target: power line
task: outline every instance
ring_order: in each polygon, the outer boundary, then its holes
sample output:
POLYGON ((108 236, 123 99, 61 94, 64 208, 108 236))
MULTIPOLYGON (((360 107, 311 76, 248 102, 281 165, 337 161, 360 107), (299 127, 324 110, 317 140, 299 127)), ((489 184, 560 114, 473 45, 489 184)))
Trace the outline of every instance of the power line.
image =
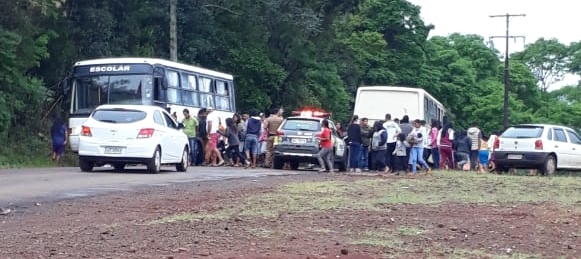
POLYGON ((527 14, 511 14, 507 13, 502 15, 489 15, 490 18, 506 18, 506 35, 502 36, 490 36, 490 40, 497 38, 505 38, 506 40, 504 72, 504 92, 503 115, 503 124, 505 130, 509 127, 509 113, 510 115, 509 106, 509 46, 509 39, 525 38, 525 36, 510 36, 509 31, 510 18, 515 17, 525 17, 527 14))

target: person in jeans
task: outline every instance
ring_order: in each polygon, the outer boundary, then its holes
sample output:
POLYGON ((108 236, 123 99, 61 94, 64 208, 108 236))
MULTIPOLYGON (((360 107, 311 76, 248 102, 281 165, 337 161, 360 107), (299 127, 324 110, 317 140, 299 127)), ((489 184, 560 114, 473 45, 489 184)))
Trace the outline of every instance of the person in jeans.
POLYGON ((388 134, 381 121, 376 121, 374 124, 374 131, 371 143, 372 149, 372 159, 373 167, 376 172, 382 172, 387 173, 388 169, 385 162, 386 160, 388 134))
POLYGON ((424 127, 421 123, 421 121, 416 119, 414 122, 414 127, 412 131, 408 136, 408 142, 411 146, 409 157, 409 164, 411 168, 412 174, 415 175, 417 171, 417 165, 422 166, 428 175, 431 173, 431 169, 423 157, 424 147, 424 139, 427 134, 424 127))
POLYGON ((349 162, 350 172, 361 172, 361 169, 359 168, 359 164, 361 157, 361 147, 362 143, 361 132, 361 128, 359 124, 359 119, 357 115, 353 115, 347 130, 347 134, 349 142, 349 162))
POLYGON ((322 129, 320 134, 318 134, 318 140, 319 138, 321 148, 317 156, 319 164, 321 168, 318 172, 330 172, 330 173, 334 172, 333 167, 333 163, 332 159, 333 155, 333 146, 331 136, 331 132, 329 126, 329 121, 325 119, 321 122, 322 129))
POLYGON ((240 143, 238 129, 234 122, 233 118, 227 118, 225 122, 226 122, 226 127, 225 132, 218 131, 221 135, 227 138, 228 148, 227 146, 226 152, 230 158, 230 164, 237 167, 241 165, 237 161, 244 164, 247 168, 250 164, 250 163, 242 157, 239 147, 240 143))
POLYGON ((183 131, 187 136, 189 141, 190 151, 190 160, 189 165, 197 165, 197 128, 199 124, 198 120, 190 115, 189 109, 184 109, 183 112, 184 118, 182 122, 184 127, 183 131))
POLYGON ((369 126, 367 118, 362 118, 360 122, 361 132, 361 139, 362 143, 361 150, 361 158, 359 163, 360 167, 361 170, 365 171, 369 171, 369 150, 371 143, 371 137, 373 134, 373 129, 369 126))
MULTIPOLYGON (((250 117, 245 123, 244 127, 245 137, 244 148, 246 156, 246 160, 251 162, 251 167, 256 168, 257 163, 257 159, 259 152, 259 144, 258 139, 261 134, 263 130, 261 118, 258 116, 258 112, 255 108, 250 111, 250 117)), ((248 162, 245 167, 248 168, 248 162)))

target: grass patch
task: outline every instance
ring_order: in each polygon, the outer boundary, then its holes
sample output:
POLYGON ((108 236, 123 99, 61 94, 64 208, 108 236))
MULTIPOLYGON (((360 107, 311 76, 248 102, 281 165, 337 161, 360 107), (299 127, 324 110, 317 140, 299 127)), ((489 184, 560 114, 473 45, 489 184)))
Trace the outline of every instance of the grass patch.
POLYGON ((476 250, 460 249, 456 248, 447 250, 442 248, 436 250, 433 256, 427 258, 440 258, 444 256, 449 259, 464 259, 477 258, 500 259, 539 259, 543 258, 542 256, 525 254, 519 253, 495 254, 488 253, 484 251, 480 250, 476 250))
MULTIPOLYGON (((52 144, 45 136, 36 136, 32 135, 20 139, 8 141, 3 141, 3 143, 0 147, 0 169, 17 168, 44 167, 52 167, 57 166, 51 158, 52 144)), ((61 166, 78 166, 78 158, 76 154, 71 151, 67 144, 67 149, 64 155, 61 159, 61 166)))
POLYGON ((240 200, 233 200, 234 207, 215 211, 193 214, 175 215, 155 221, 160 223, 201 219, 223 219, 236 216, 242 216, 266 218, 278 217, 282 213, 288 212, 295 213, 307 213, 323 211, 344 210, 375 211, 385 211, 385 205, 394 204, 438 204, 451 202, 484 204, 490 203, 551 202, 566 206, 577 204, 581 201, 581 178, 568 176, 551 178, 545 177, 512 176, 506 175, 476 175, 472 173, 446 172, 438 172, 432 177, 410 179, 406 178, 390 179, 364 179, 351 182, 336 180, 317 182, 304 182, 288 184, 271 193, 253 196, 240 200))

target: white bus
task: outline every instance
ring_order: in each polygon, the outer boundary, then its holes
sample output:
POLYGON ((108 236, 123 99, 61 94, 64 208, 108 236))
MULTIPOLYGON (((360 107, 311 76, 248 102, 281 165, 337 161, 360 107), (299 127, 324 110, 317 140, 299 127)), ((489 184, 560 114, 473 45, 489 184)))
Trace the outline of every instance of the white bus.
POLYGON ((390 113, 394 119, 397 118, 401 119, 405 114, 412 120, 417 119, 424 120, 429 123, 433 119, 442 120, 446 112, 444 106, 436 99, 423 89, 419 88, 415 88, 394 86, 366 86, 358 88, 355 102, 354 113, 361 118, 367 117, 371 123, 377 120, 384 120, 385 114, 390 113))
POLYGON ((171 113, 175 112, 180 122, 183 118, 183 109, 188 108, 191 114, 195 116, 201 108, 212 107, 223 122, 235 113, 235 101, 233 79, 232 75, 197 67, 159 59, 143 58, 108 58, 82 61, 75 63, 71 76, 65 82, 65 88, 70 97, 69 124, 69 141, 71 149, 76 152, 78 151, 78 138, 81 126, 97 106, 104 104, 132 104, 157 105, 167 109, 171 113))

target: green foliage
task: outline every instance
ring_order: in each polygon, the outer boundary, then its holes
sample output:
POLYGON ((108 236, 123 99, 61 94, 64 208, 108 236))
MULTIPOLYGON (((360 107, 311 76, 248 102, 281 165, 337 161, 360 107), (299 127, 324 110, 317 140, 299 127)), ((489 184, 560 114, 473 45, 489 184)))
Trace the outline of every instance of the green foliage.
MULTIPOLYGON (((481 36, 456 34, 427 38, 434 25, 424 23, 420 16, 420 7, 405 0, 325 0, 303 1, 295 0, 231 1, 179 0, 177 8, 178 34, 178 55, 181 62, 235 74, 237 110, 263 109, 282 106, 289 110, 307 106, 317 106, 333 112, 335 120, 344 120, 349 117, 357 88, 362 85, 398 85, 424 88, 442 102, 457 126, 466 127, 471 121, 478 121, 486 132, 501 128, 503 100, 503 64, 497 51, 486 45, 481 36)), ((47 133, 42 123, 61 107, 66 108, 58 84, 70 71, 70 67, 76 60, 116 56, 136 56, 169 58, 169 3, 149 0, 132 0, 120 1, 104 0, 70 1, 30 0, 29 1, 0 1, 0 141, 8 141, 47 133), (16 132, 29 132, 17 136, 16 132)), ((510 87, 511 123, 532 122, 552 122, 581 128, 581 109, 577 85, 547 93, 549 87, 567 73, 581 73, 581 43, 563 44, 553 39, 539 39, 522 52, 513 54, 510 64, 510 87)), ((0 153, 9 154, 5 146, 0 153)))

